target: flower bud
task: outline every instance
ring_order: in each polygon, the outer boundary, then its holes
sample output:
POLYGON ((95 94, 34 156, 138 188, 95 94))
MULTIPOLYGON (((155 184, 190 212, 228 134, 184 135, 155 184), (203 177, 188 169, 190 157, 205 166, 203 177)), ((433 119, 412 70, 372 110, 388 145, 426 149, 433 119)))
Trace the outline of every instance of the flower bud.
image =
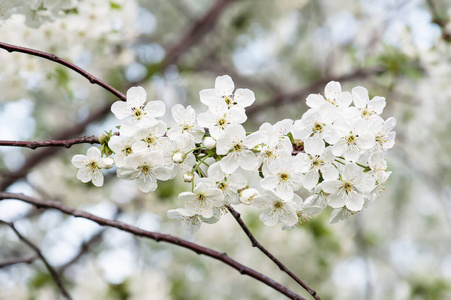
POLYGON ((252 203, 253 198, 259 195, 259 191, 253 188, 249 188, 244 190, 240 193, 240 199, 239 197, 240 202, 244 204, 249 205, 252 203))
POLYGON ((194 176, 192 172, 186 172, 183 174, 183 178, 185 182, 192 182, 192 181, 194 178, 194 176))
POLYGON ((260 145, 256 145, 252 150, 255 152, 261 152, 261 151, 263 148, 262 144, 258 144, 260 145))
POLYGON ((184 153, 180 152, 175 152, 172 157, 172 160, 176 163, 182 163, 186 157, 186 155, 184 153))
POLYGON ((210 137, 206 137, 204 140, 204 144, 207 149, 211 149, 215 147, 216 143, 216 140, 214 138, 210 137))
POLYGON ((109 139, 108 135, 104 134, 101 134, 99 137, 99 142, 100 144, 104 144, 108 142, 109 140, 109 139))

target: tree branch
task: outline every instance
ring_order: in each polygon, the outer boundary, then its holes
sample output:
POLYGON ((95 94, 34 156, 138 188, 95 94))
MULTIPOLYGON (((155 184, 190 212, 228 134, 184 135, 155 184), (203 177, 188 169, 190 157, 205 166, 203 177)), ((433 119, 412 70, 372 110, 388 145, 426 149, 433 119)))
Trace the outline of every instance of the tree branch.
POLYGON ((219 252, 171 235, 148 231, 139 228, 122 222, 102 218, 84 211, 79 210, 68 207, 58 202, 37 199, 21 194, 4 192, 0 192, 0 200, 7 199, 15 199, 23 201, 41 208, 48 208, 55 209, 72 216, 90 220, 102 226, 112 227, 132 234, 136 236, 148 238, 159 242, 161 241, 185 248, 195 252, 195 253, 205 255, 220 261, 239 271, 242 275, 247 275, 271 287, 291 299, 304 300, 304 298, 268 277, 236 261, 225 254, 219 252))
POLYGON ((39 258, 40 258, 47 268, 56 284, 62 294, 68 299, 72 299, 71 297, 65 288, 60 277, 54 269, 49 263, 40 250, 35 244, 21 234, 17 229, 13 223, 5 222, 7 221, 0 220, 0 223, 2 223, 10 227, 14 232, 19 239, 34 251, 39 258))
POLYGON ((92 75, 83 69, 68 61, 60 58, 53 54, 37 50, 5 43, 0 42, 0 48, 2 48, 9 52, 19 52, 29 54, 29 55, 41 57, 55 62, 65 66, 71 69, 80 74, 84 77, 88 79, 91 84, 96 84, 100 86, 114 95, 123 101, 126 101, 126 96, 119 91, 103 81, 96 77, 92 75))
POLYGON ((65 140, 52 140, 37 142, 39 141, 12 141, 0 140, 0 146, 26 147, 31 149, 35 149, 39 147, 55 147, 62 146, 68 148, 75 144, 87 143, 94 144, 98 144, 99 140, 96 136, 86 136, 78 138, 71 139, 65 140))
POLYGON ((214 28, 222 13, 226 7, 235 0, 218 0, 204 15, 192 24, 192 25, 182 37, 177 44, 171 47, 167 50, 167 54, 163 62, 163 66, 165 67, 173 63, 177 62, 178 58, 184 53, 191 47, 195 44, 199 42, 204 36, 214 28))
POLYGON ((252 246, 257 248, 269 258, 278 266, 280 270, 286 273, 299 284, 311 295, 317 300, 321 300, 316 291, 312 289, 300 279, 291 271, 279 260, 262 245, 258 241, 253 235, 242 219, 240 213, 239 213, 229 205, 226 205, 226 207, 236 220, 245 233, 251 241, 252 246))
POLYGON ((433 0, 427 0, 428 5, 429 5, 432 16, 432 22, 439 26, 441 30, 443 40, 447 42, 451 42, 451 33, 448 33, 446 29, 449 20, 448 18, 444 18, 440 16, 439 11, 436 6, 433 0))
POLYGON ((29 264, 33 262, 33 261, 37 259, 37 256, 33 255, 35 256, 32 256, 24 258, 16 258, 0 262, 0 269, 6 267, 11 266, 17 264, 24 263, 29 264))

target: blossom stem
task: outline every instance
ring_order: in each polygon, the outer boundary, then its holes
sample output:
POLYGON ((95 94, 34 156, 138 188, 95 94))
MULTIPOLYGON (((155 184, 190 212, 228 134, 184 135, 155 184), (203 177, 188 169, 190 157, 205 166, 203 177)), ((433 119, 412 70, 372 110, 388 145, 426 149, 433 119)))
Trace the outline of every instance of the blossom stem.
POLYGON ((252 246, 257 248, 275 263, 280 269, 282 271, 286 273, 293 279, 298 283, 317 300, 321 300, 316 291, 312 289, 300 279, 291 271, 279 260, 262 245, 253 235, 242 219, 240 213, 238 212, 229 205, 226 205, 226 207, 230 213, 231 213, 250 240, 252 244, 252 246))

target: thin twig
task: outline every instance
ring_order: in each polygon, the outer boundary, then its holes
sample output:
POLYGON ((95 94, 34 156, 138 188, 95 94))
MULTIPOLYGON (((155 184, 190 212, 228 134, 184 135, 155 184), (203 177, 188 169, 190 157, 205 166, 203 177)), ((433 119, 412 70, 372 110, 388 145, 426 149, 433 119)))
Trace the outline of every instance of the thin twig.
POLYGON ((240 213, 239 213, 229 205, 226 205, 226 207, 236 220, 245 233, 251 241, 252 247, 256 247, 276 264, 280 269, 282 271, 286 273, 293 279, 298 283, 311 295, 317 300, 321 300, 316 291, 312 289, 300 279, 291 271, 279 260, 262 245, 258 241, 253 235, 242 219, 240 213))
POLYGON ((58 274, 63 275, 68 268, 72 265, 78 262, 89 250, 92 246, 100 241, 101 241, 103 235, 106 230, 102 229, 90 237, 88 241, 83 242, 80 247, 79 252, 69 261, 58 268, 58 274))
POLYGON ((220 261, 239 271, 242 275, 247 275, 273 288, 291 299, 305 300, 304 298, 268 277, 240 263, 229 257, 226 253, 222 253, 199 245, 194 243, 171 235, 148 231, 142 229, 122 222, 103 218, 86 212, 68 207, 59 202, 45 200, 41 200, 21 194, 4 192, 0 192, 0 200, 7 199, 15 199, 23 201, 41 208, 48 208, 55 209, 72 216, 90 220, 102 226, 112 227, 124 231, 128 232, 136 236, 148 238, 160 243, 160 241, 176 245, 193 251, 199 254, 205 255, 220 261))
POLYGON ((88 79, 90 83, 99 85, 100 86, 114 95, 123 101, 126 101, 126 96, 122 93, 108 84, 96 77, 92 75, 83 69, 70 62, 59 57, 53 54, 33 49, 0 42, 0 48, 2 48, 9 52, 19 52, 24 53, 35 56, 41 57, 55 62, 65 66, 73 70, 88 79))
POLYGON ((62 146, 68 148, 75 144, 87 143, 92 144, 98 144, 99 140, 96 136, 87 136, 65 140, 52 140, 37 142, 39 141, 12 141, 0 140, 0 146, 26 147, 31 149, 35 149, 39 147, 55 147, 62 146))
POLYGON ((24 258, 16 258, 0 262, 0 269, 5 267, 12 266, 12 265, 24 263, 29 264, 33 262, 33 261, 37 259, 37 256, 35 255, 33 256, 32 256, 24 258))
POLYGON ((55 270, 49 263, 38 247, 32 242, 20 233, 17 229, 13 223, 5 222, 7 221, 0 220, 0 223, 2 223, 10 227, 14 232, 19 239, 34 251, 39 258, 40 258, 47 268, 56 284, 62 294, 68 299, 72 299, 67 290, 66 290, 60 277, 55 270))

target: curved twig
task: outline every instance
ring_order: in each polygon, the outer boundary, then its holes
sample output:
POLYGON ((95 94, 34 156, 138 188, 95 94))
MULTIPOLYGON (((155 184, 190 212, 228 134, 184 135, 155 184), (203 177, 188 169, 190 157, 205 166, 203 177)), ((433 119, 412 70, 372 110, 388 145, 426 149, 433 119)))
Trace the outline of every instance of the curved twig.
POLYGON ((24 263, 29 264, 36 260, 37 258, 37 256, 35 255, 33 256, 32 256, 24 258, 17 258, 11 259, 1 262, 0 263, 0 269, 6 267, 7 267, 18 264, 24 263))
POLYGON ((229 205, 226 205, 227 208, 239 224, 252 243, 252 247, 256 247, 269 258, 278 266, 280 270, 286 273, 293 279, 298 283, 311 295, 317 300, 321 300, 316 291, 312 289, 300 279, 291 271, 279 260, 262 245, 258 241, 253 235, 242 219, 240 213, 239 213, 229 205))
POLYGON ((99 140, 96 136, 86 136, 78 138, 71 139, 65 140, 52 140, 37 142, 39 141, 12 141, 0 140, 0 146, 26 147, 31 149, 35 149, 41 147, 53 147, 62 146, 68 148, 75 144, 87 143, 94 144, 98 144, 99 140))
POLYGON ((304 300, 304 298, 270 278, 238 262, 231 258, 225 253, 219 252, 171 235, 148 231, 142 229, 122 222, 107 219, 79 210, 68 207, 59 202, 45 200, 41 200, 21 194, 4 192, 0 192, 0 200, 7 199, 15 199, 23 201, 41 208, 50 208, 55 209, 72 216, 90 220, 102 226, 112 227, 120 230, 128 232, 134 235, 151 239, 160 242, 160 241, 176 245, 193 251, 199 254, 205 255, 220 261, 239 271, 242 275, 247 275, 271 287, 291 299, 304 300))
POLYGON ((9 52, 19 52, 29 54, 35 56, 41 57, 55 62, 65 66, 71 69, 80 74, 89 80, 91 84, 96 84, 100 86, 114 95, 123 101, 126 101, 126 96, 115 88, 96 77, 92 75, 83 69, 70 62, 59 57, 53 54, 33 49, 0 42, 0 48, 2 48, 9 52))
POLYGON ((10 227, 14 232, 18 238, 35 252, 37 256, 41 259, 50 273, 58 288, 63 295, 68 299, 72 299, 70 295, 64 286, 61 279, 55 270, 49 263, 40 250, 35 244, 21 234, 17 229, 13 223, 5 222, 7 221, 0 220, 0 223, 2 223, 10 227))

